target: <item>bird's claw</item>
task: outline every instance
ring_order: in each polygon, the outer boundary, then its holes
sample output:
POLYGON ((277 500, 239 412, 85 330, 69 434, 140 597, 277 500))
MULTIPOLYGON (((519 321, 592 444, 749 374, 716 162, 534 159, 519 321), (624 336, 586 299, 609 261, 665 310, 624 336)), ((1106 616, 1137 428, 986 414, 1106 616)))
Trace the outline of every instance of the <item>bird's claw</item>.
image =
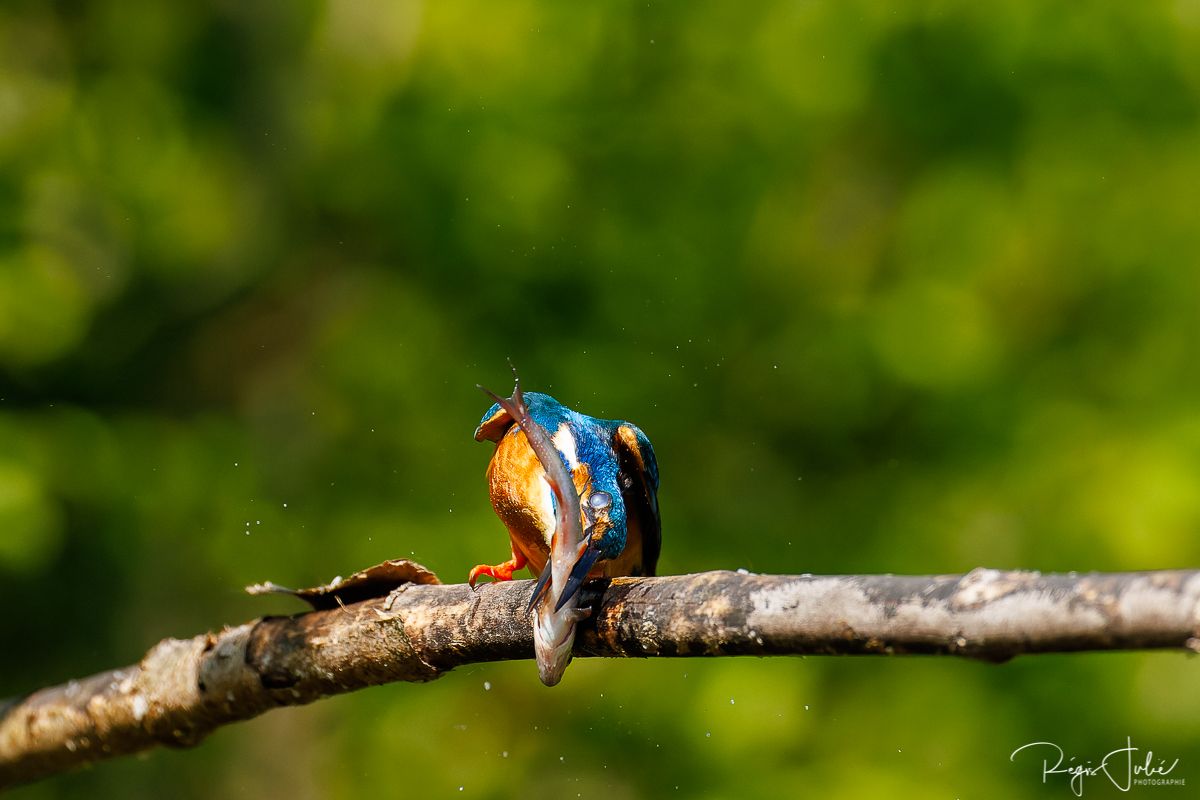
POLYGON ((513 572, 526 566, 526 559, 519 554, 514 554, 513 558, 500 564, 494 565, 481 564, 474 567, 470 570, 467 582, 473 591, 476 587, 476 583, 480 577, 486 576, 492 578, 496 582, 513 580, 513 572))

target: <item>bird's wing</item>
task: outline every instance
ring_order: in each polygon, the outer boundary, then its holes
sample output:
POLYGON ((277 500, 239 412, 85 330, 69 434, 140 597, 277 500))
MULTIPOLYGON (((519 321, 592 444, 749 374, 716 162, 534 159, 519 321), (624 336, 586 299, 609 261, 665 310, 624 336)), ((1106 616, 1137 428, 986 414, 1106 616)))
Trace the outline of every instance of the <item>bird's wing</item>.
POLYGON ((620 422, 613 432, 613 449, 618 455, 622 492, 628 514, 635 514, 642 534, 642 575, 655 576, 657 562, 661 549, 661 523, 657 495, 659 477, 656 459, 650 441, 639 428, 629 422, 620 422))
POLYGON ((474 434, 474 440, 481 442, 487 440, 495 442, 499 441, 513 424, 514 420, 510 413, 502 407, 499 403, 495 403, 483 417, 474 434))

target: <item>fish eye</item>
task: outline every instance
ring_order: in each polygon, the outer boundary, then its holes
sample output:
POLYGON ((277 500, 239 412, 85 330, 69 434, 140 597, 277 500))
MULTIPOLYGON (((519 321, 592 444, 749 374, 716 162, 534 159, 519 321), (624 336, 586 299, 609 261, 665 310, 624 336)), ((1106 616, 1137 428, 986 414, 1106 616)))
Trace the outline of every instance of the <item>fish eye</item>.
POLYGON ((612 498, 609 493, 602 491, 595 491, 588 497, 588 505, 595 510, 602 510, 612 506, 612 498))

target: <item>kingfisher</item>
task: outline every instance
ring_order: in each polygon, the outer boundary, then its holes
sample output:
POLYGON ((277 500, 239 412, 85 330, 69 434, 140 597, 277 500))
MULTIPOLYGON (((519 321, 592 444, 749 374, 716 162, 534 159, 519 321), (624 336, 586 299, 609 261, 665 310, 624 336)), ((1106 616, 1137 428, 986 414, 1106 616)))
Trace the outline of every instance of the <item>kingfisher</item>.
MULTIPOLYGON (((661 547, 661 527, 657 495, 659 484, 658 468, 651 442, 638 427, 626 421, 597 419, 571 410, 547 394, 532 392, 523 394, 530 418, 548 432, 555 449, 568 469, 580 502, 585 541, 559 601, 559 606, 575 595, 588 577, 654 576, 661 547)), ((493 508, 509 531, 512 558, 496 565, 480 564, 470 570, 468 581, 472 586, 483 575, 498 581, 511 580, 514 572, 528 566, 543 585, 548 577, 550 547, 556 524, 556 500, 545 473, 523 430, 498 402, 484 414, 474 434, 475 441, 493 441, 497 445, 486 471, 493 508)))

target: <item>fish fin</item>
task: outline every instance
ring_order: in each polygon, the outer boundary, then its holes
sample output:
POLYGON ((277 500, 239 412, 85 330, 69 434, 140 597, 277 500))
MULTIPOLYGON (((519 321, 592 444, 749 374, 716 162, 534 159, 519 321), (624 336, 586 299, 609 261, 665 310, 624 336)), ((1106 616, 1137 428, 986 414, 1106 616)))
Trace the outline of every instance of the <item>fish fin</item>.
POLYGON ((560 610, 579 590, 586 579, 593 566, 600 555, 600 548, 589 541, 582 554, 576 562, 556 604, 555 611, 560 610))
POLYGON ((527 607, 526 613, 530 612, 547 589, 549 585, 552 574, 552 562, 548 559, 546 564, 539 577, 535 586, 527 607))

